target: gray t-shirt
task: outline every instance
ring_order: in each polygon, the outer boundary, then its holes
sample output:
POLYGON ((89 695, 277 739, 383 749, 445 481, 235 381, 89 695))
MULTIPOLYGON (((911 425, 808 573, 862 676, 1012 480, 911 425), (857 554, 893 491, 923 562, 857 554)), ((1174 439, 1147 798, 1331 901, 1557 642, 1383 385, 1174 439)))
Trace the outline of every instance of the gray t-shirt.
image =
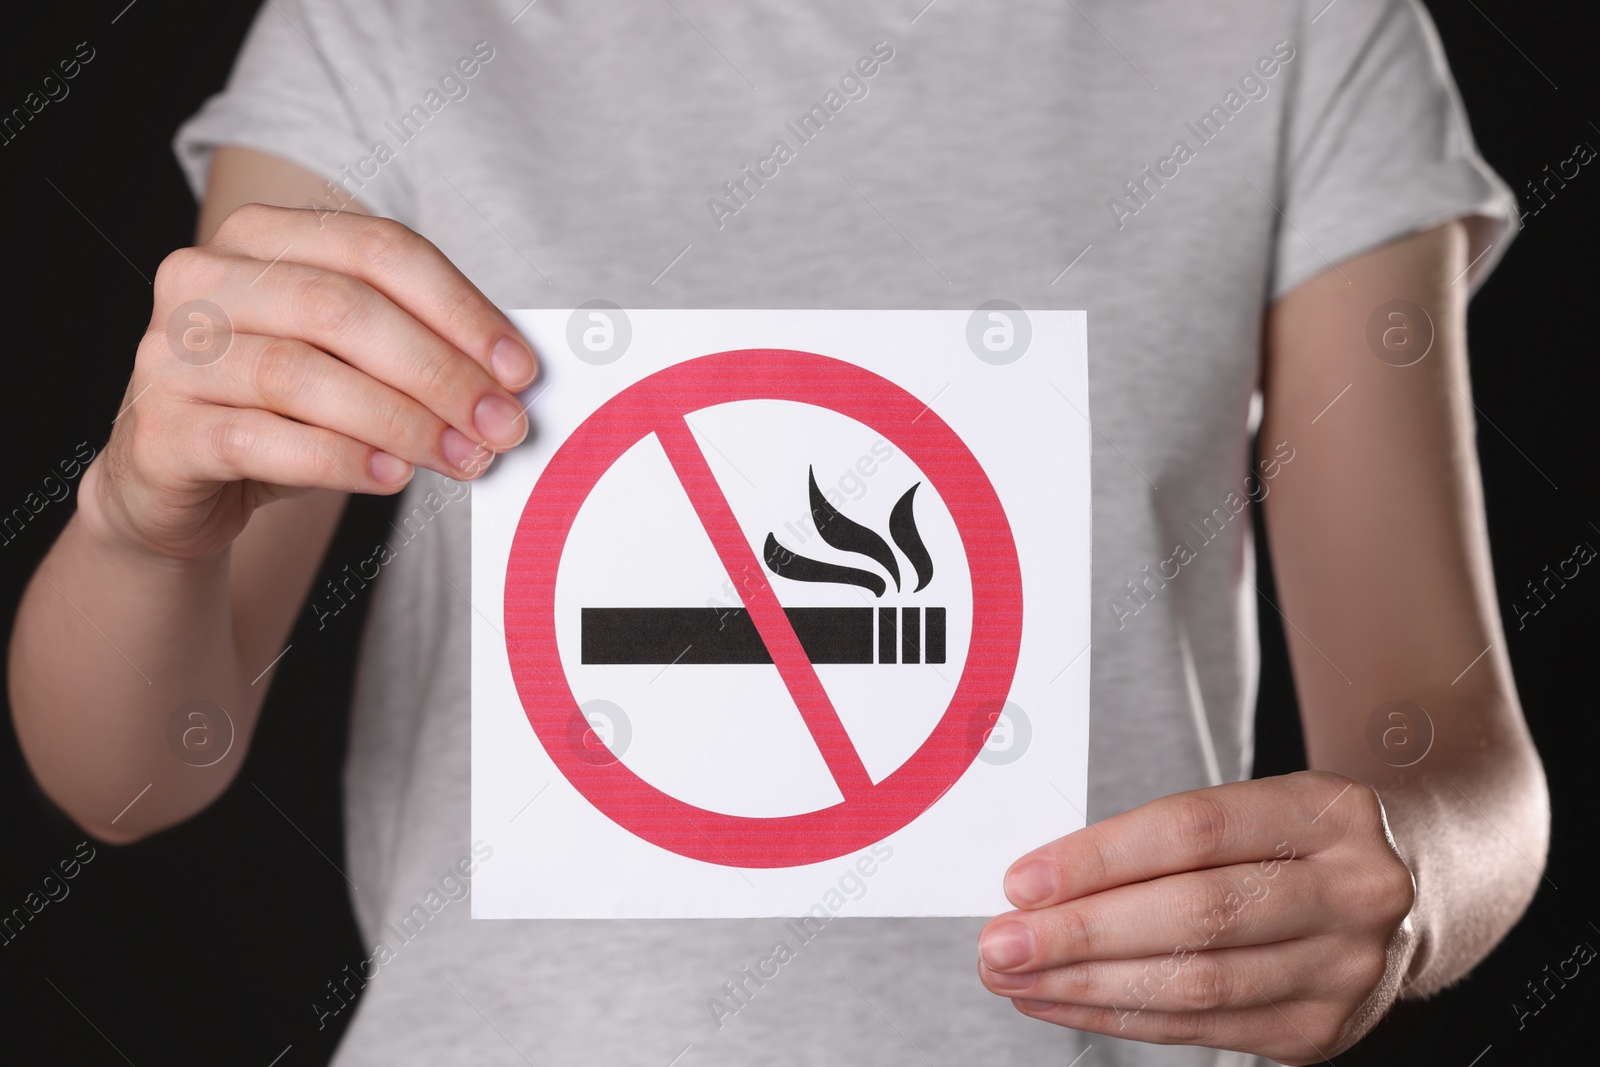
MULTIPOLYGON (((1515 201, 1475 152, 1433 28, 1415 0, 1143 0, 966 4, 837 0, 581 4, 516 0, 276 0, 263 8, 227 88, 179 131, 176 148, 198 192, 213 144, 241 144, 288 158, 428 236, 502 307, 568 307, 601 298, 625 307, 972 308, 988 300, 1087 311, 1094 449, 1091 819, 1176 791, 1249 776, 1257 650, 1248 500, 1271 488, 1250 470, 1263 312, 1271 300, 1345 257, 1446 219, 1476 215, 1469 284, 1480 282, 1509 240, 1515 201)), ((787 934, 781 921, 470 921, 451 871, 488 862, 469 842, 468 503, 455 499, 404 534, 379 583, 362 659, 346 780, 349 873, 363 938, 388 945, 337 1057, 341 1067, 403 1063, 789 1064, 796 1063, 1066 1064, 1092 1043, 1084 1064, 1246 1064, 1244 1056, 1086 1036, 1023 1017, 976 981, 975 920, 837 920, 762 985, 745 977, 787 934)), ((409 512, 440 479, 422 475, 401 503, 409 512)), ((1280 458, 1315 442, 1311 425, 1281 444, 1280 458)), ((338 1008, 321 988, 306 999, 338 1008)))

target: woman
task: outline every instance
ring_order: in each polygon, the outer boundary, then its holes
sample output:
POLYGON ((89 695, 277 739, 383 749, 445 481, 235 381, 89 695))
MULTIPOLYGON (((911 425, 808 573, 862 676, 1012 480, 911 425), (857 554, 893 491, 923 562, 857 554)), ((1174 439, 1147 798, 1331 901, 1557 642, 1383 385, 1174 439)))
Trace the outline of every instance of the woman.
MULTIPOLYGON (((128 842, 192 816, 226 787, 242 760, 266 685, 349 492, 422 494, 444 477, 471 478, 528 432, 519 398, 536 365, 497 306, 973 308, 988 299, 1088 311, 1095 462, 1092 826, 1019 859, 1005 882, 1016 911, 992 920, 862 920, 839 924, 783 976, 729 1001, 723 985, 771 947, 771 921, 472 923, 455 907, 374 972, 338 1056, 340 1065, 522 1057, 608 1063, 834 1062, 872 1055, 935 1062, 1083 1062, 1102 1064, 1314 1063, 1355 1043, 1400 995, 1424 995, 1459 978, 1501 938, 1533 895, 1549 826, 1544 780, 1516 701, 1492 592, 1465 372, 1464 305, 1510 239, 1511 197, 1474 150, 1429 22, 1413 0, 1296 4, 1042 3, 865 10, 853 4, 655 5, 276 3, 264 7, 228 88, 179 132, 178 151, 202 200, 197 245, 167 258, 113 437, 86 474, 79 508, 21 605, 11 675, 19 735, 41 785, 101 840, 128 842), (1247 500, 1265 507, 1313 771, 1249 782, 1256 637, 1247 500), (172 710, 196 698, 228 708, 240 739, 214 767, 181 766, 164 740, 172 710), (1419 762, 1401 741, 1432 724, 1419 762)), ((367 941, 468 854, 467 521, 457 505, 385 568, 363 652, 346 778, 350 878, 367 941)))

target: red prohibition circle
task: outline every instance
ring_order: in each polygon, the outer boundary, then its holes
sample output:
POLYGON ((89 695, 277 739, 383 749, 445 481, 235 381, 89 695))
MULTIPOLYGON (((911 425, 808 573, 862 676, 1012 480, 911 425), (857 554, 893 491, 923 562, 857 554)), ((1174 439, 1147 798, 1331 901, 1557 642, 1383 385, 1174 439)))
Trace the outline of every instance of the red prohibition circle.
POLYGON ((792 350, 755 349, 708 354, 658 371, 618 393, 583 422, 552 456, 525 505, 510 551, 504 597, 504 625, 513 679, 531 726, 558 769, 593 806, 626 831, 673 853, 710 864, 754 868, 791 867, 833 859, 876 843, 909 824, 946 793, 972 764, 987 738, 987 725, 1009 695, 1020 647, 1023 608, 1020 569, 1009 521, 988 478, 968 447, 944 421, 910 393, 875 373, 830 357, 792 350), (555 589, 559 566, 575 517, 602 475, 645 435, 656 434, 754 618, 764 604, 769 618, 782 616, 761 564, 737 525, 683 419, 694 411, 724 403, 772 398, 830 409, 873 429, 902 450, 933 483, 957 526, 971 574, 973 618, 967 658, 949 706, 917 751, 889 776, 874 785, 859 763, 809 662, 795 663, 799 646, 786 622, 761 632, 796 701, 817 741, 845 799, 829 807, 790 816, 758 818, 707 811, 663 793, 620 762, 587 761, 564 740, 572 729, 588 727, 566 677, 556 638, 555 589))

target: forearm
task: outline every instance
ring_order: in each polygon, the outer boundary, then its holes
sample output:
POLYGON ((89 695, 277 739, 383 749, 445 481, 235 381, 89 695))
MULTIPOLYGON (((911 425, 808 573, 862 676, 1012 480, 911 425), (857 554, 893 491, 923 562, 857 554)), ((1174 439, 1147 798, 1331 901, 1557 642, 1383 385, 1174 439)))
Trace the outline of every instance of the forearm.
POLYGON ((1310 765, 1373 784, 1381 794, 1394 839, 1417 882, 1405 992, 1424 995, 1460 978, 1496 944, 1526 908, 1538 885, 1549 835, 1548 800, 1543 773, 1520 712, 1500 621, 1473 437, 1474 416, 1466 354, 1466 289, 1458 284, 1470 260, 1467 226, 1458 220, 1403 238, 1343 262, 1284 296, 1269 315, 1261 441, 1302 440, 1291 474, 1275 481, 1264 510, 1296 681, 1310 765), (1432 342, 1411 362, 1399 366, 1365 340, 1373 316, 1396 302, 1407 309, 1386 319, 1415 342, 1427 328, 1432 342))
MULTIPOLYGON (((1548 795, 1541 763, 1515 709, 1488 705, 1508 699, 1502 695, 1445 692, 1424 695, 1416 704, 1426 707, 1433 740, 1425 755, 1405 768, 1392 765, 1416 758, 1418 749, 1402 755, 1378 746, 1352 745, 1336 752, 1312 753, 1312 765, 1371 783, 1382 797, 1391 834, 1416 879, 1417 894, 1410 920, 1416 943, 1402 991, 1403 997, 1427 996, 1461 979, 1495 947, 1522 915, 1536 892, 1543 873, 1550 823, 1548 795)), ((1406 744, 1421 746, 1429 727, 1415 715, 1386 728, 1407 730, 1406 744)))
POLYGON ((129 840, 188 818, 225 789, 241 761, 259 708, 262 693, 244 677, 230 616, 229 552, 194 561, 157 557, 98 535, 82 511, 74 516, 28 586, 19 609, 10 650, 10 699, 21 748, 44 791, 85 829, 107 841, 129 840), (169 721, 180 706, 192 700, 207 700, 225 709, 236 733, 230 753, 211 766, 199 767, 180 759, 167 740, 169 721))

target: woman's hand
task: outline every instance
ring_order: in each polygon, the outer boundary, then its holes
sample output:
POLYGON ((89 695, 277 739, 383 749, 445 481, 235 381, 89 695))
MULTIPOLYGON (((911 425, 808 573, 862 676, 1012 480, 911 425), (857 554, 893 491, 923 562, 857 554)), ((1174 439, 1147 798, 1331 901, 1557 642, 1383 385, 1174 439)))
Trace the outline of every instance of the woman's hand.
POLYGON ((140 343, 131 382, 107 447, 85 476, 83 516, 97 536, 161 556, 194 559, 217 555, 231 544, 258 505, 315 488, 378 494, 396 493, 421 465, 452 477, 471 478, 527 435, 528 421, 514 394, 536 374, 534 357, 506 317, 430 243, 396 221, 349 213, 323 213, 255 204, 235 210, 205 244, 170 254, 156 274, 152 323, 140 343))
POLYGON ((1090 826, 1023 856, 1006 874, 1005 894, 1020 910, 993 919, 980 935, 980 978, 991 991, 1011 999, 1027 1015, 1068 1027, 1148 1042, 1195 1044, 1248 1052, 1292 1064, 1316 1063, 1351 1046, 1372 1027, 1395 999, 1416 947, 1409 920, 1416 883, 1389 833, 1381 801, 1373 788, 1338 774, 1312 771, 1171 795, 1090 826))

